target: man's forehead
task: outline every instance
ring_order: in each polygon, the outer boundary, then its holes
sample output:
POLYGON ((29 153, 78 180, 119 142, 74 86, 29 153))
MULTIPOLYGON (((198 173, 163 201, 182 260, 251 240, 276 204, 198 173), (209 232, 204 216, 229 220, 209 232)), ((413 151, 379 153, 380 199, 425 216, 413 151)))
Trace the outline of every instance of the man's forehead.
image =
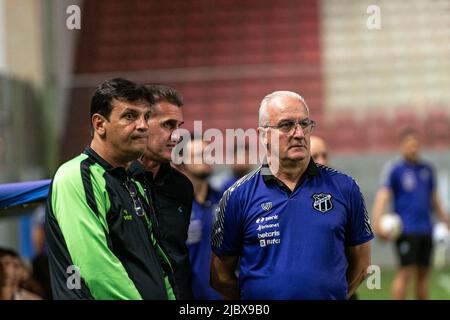
POLYGON ((276 104, 269 106, 268 111, 269 119, 275 120, 288 119, 300 119, 307 118, 308 114, 306 108, 303 103, 297 100, 293 100, 295 101, 290 101, 286 104, 276 104))
POLYGON ((149 111, 151 107, 149 103, 145 101, 138 101, 132 102, 114 99, 111 104, 113 108, 113 110, 115 109, 120 111, 121 110, 130 109, 135 110, 139 110, 139 111, 148 109, 149 111))
POLYGON ((4 256, 0 258, 0 261, 6 262, 10 262, 13 261, 13 257, 10 255, 4 255, 4 256))
POLYGON ((182 108, 172 104, 165 102, 160 102, 152 106, 153 110, 153 115, 156 116, 163 118, 178 120, 182 119, 183 115, 182 108))

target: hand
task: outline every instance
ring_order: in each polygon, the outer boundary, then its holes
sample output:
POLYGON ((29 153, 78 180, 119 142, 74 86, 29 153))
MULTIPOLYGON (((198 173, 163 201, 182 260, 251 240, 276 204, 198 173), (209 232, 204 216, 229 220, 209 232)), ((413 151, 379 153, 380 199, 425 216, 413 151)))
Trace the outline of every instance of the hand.
POLYGON ((448 230, 450 231, 450 220, 448 215, 446 214, 444 214, 440 216, 440 221, 445 224, 448 230))
POLYGON ((446 224, 448 230, 450 231, 450 220, 449 219, 445 219, 447 220, 443 222, 446 224))
POLYGON ((375 236, 379 239, 380 239, 385 242, 388 242, 393 240, 390 235, 389 233, 381 231, 382 230, 379 230, 375 232, 375 236))

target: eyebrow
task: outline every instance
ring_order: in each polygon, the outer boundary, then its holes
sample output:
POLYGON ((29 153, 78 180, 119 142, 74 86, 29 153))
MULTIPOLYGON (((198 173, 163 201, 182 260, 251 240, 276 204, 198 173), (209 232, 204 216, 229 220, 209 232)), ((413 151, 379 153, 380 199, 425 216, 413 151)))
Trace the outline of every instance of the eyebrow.
POLYGON ((307 118, 303 118, 299 120, 298 120, 294 118, 289 118, 281 119, 277 122, 280 123, 284 121, 302 121, 309 120, 309 117, 305 117, 307 118))
POLYGON ((169 118, 164 120, 163 119, 162 123, 174 122, 180 125, 184 124, 184 121, 178 122, 178 120, 177 119, 169 118))
POLYGON ((122 115, 123 115, 130 112, 138 114, 147 113, 151 112, 150 111, 150 109, 141 110, 143 109, 141 108, 134 108, 126 107, 121 114, 122 115))

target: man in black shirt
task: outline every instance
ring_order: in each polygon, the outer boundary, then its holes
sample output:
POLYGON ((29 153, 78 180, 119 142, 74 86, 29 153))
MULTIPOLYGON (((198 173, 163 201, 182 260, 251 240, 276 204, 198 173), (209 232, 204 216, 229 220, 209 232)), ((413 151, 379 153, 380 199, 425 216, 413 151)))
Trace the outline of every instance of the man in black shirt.
MULTIPOLYGON (((149 136, 147 150, 139 160, 145 169, 145 178, 148 185, 147 191, 150 191, 157 220, 160 242, 172 260, 174 268, 176 286, 174 290, 177 299, 192 299, 191 276, 191 269, 186 242, 191 213, 193 194, 193 186, 187 177, 172 167, 170 163, 172 150, 180 140, 177 130, 183 123, 183 117, 181 108, 183 104, 181 96, 175 89, 160 85, 147 86, 156 103, 152 107, 149 122, 149 136)), ((142 176, 142 167, 139 163, 135 162, 130 169, 135 177, 142 176)))

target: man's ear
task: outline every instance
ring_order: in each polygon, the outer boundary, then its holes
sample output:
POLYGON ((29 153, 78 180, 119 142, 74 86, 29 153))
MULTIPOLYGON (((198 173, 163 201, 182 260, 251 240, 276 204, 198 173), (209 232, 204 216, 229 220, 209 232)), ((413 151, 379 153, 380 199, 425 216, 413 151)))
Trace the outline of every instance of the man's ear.
POLYGON ((106 118, 103 116, 97 113, 93 114, 95 115, 92 115, 91 121, 94 133, 96 133, 101 137, 105 137, 106 133, 105 123, 107 122, 106 118))
POLYGON ((262 144, 267 147, 268 141, 267 133, 267 129, 266 128, 258 127, 257 130, 258 134, 262 144))

